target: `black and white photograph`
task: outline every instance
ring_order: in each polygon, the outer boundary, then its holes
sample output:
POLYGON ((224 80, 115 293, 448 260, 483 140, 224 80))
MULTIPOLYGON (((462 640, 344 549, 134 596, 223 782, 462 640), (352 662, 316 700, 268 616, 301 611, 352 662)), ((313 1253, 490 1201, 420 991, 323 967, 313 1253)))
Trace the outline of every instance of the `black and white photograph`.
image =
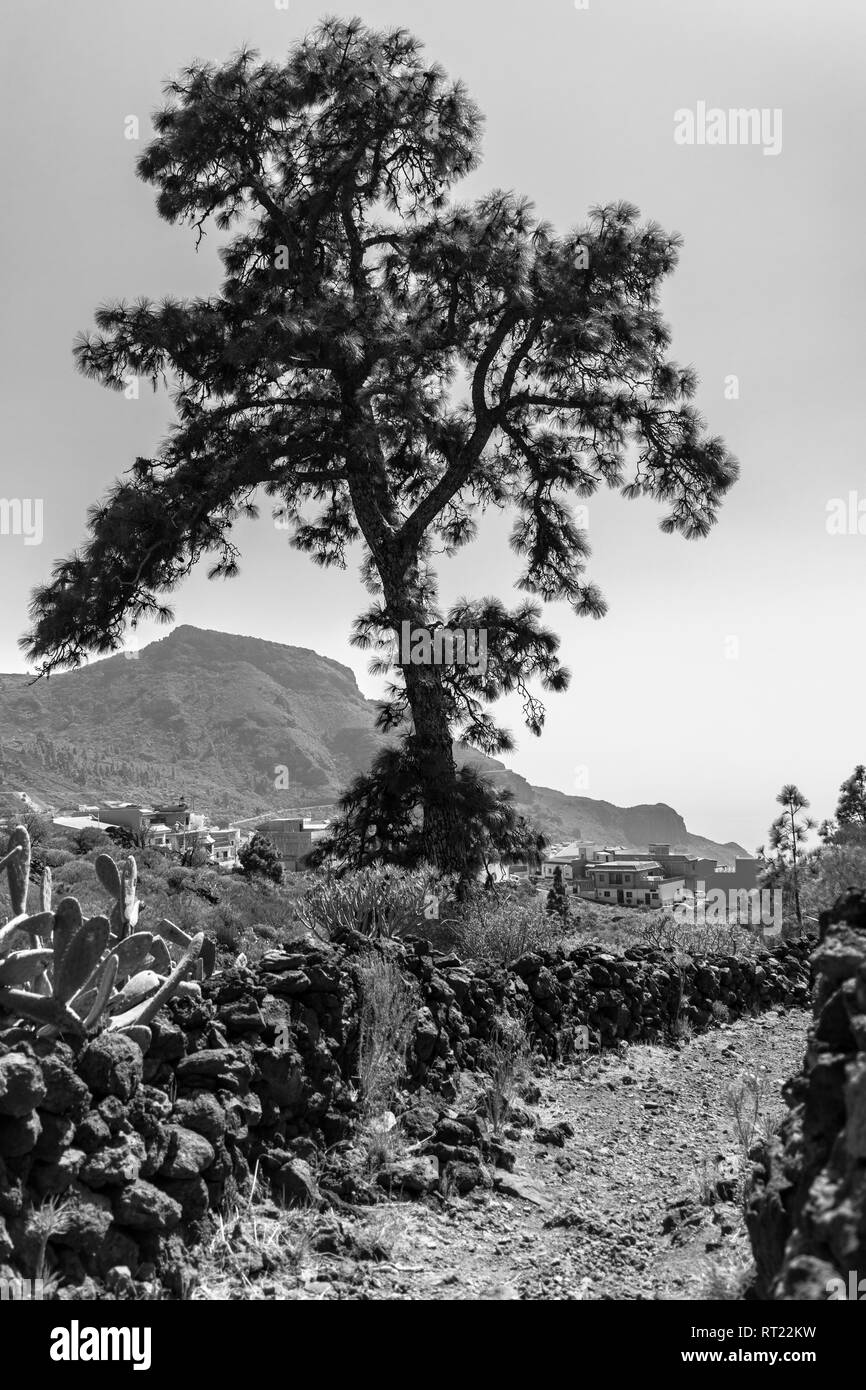
MULTIPOLYGON (((48 1383, 91 1371, 216 1374, 287 1337, 286 1303, 569 1303, 579 1344, 605 1338, 604 1373, 738 1364, 823 1370, 864 1325, 836 1304, 866 1302, 866 734, 862 616, 866 571, 864 163, 866 10, 854 0, 351 0, 9 0, 2 10, 2 442, 0 545, 0 1321, 48 1383)), ((317 1377, 333 1368, 323 1345, 308 1353, 317 1377)))

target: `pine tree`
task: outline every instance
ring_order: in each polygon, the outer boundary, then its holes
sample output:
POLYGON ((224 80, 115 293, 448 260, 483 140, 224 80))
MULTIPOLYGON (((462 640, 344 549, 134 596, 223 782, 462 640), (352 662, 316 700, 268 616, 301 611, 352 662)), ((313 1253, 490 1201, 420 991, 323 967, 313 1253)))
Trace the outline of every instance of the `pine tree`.
POLYGON ((625 203, 595 208, 581 226, 559 235, 516 194, 497 190, 468 203, 450 199, 451 189, 479 163, 481 116, 461 86, 422 60, 419 43, 403 30, 382 34, 333 18, 296 46, 282 66, 244 50, 222 66, 196 61, 171 82, 137 173, 156 188, 159 214, 204 236, 210 223, 224 236, 222 285, 208 298, 108 304, 75 349, 80 370, 113 389, 126 389, 130 375, 171 386, 178 416, 173 433, 153 458, 140 458, 89 516, 89 539, 34 595, 24 650, 43 675, 121 647, 126 624, 172 615, 164 600, 202 556, 213 556, 212 576, 234 576, 240 567, 231 524, 257 512, 257 497, 268 496, 292 544, 322 566, 345 566, 349 547, 359 541, 372 605, 356 622, 354 641, 375 649, 392 680, 381 714, 381 728, 407 727, 424 781, 422 832, 426 857, 444 869, 464 869, 467 849, 455 802, 454 737, 492 754, 513 746, 485 706, 513 690, 522 694, 527 726, 540 733, 545 711, 530 683, 558 692, 569 684, 555 635, 541 627, 539 601, 565 600, 580 615, 602 616, 606 604, 584 572, 589 546, 569 504, 606 486, 666 504, 663 530, 704 537, 737 471, 735 462, 692 407, 696 374, 668 359, 669 332, 659 309, 660 284, 676 265, 680 242, 625 203), (495 599, 463 600, 441 613, 432 561, 472 541, 480 514, 490 506, 514 513, 511 545, 524 564, 518 585, 531 597, 510 611, 495 599), (393 643, 405 624, 430 631, 443 624, 486 632, 487 665, 439 666, 395 659, 393 643))
POLYGON ((836 820, 840 826, 861 830, 866 828, 866 765, 857 765, 852 774, 841 786, 836 811, 836 820))
MULTIPOLYGON (((423 770, 413 760, 410 740, 400 746, 386 748, 375 756, 370 771, 356 776, 337 804, 337 813, 327 836, 317 843, 308 861, 313 866, 336 860, 351 868, 360 868, 372 862, 386 862, 409 868, 426 860, 422 814, 424 790, 423 770)), ((539 853, 547 841, 517 810, 512 791, 497 787, 469 763, 457 771, 454 784, 455 808, 464 832, 466 874, 484 875, 491 882, 491 864, 497 860, 507 863, 539 853)))
POLYGON ((238 853, 239 871, 249 878, 262 877, 278 884, 283 881, 283 866, 273 844, 266 836, 256 832, 247 844, 242 847, 238 853))
POLYGON ((796 914, 798 925, 802 929, 802 917, 799 890, 799 877, 801 850, 811 831, 815 829, 816 822, 802 813, 811 805, 794 784, 786 784, 775 800, 784 808, 782 813, 771 825, 769 835, 769 845, 775 851, 780 864, 790 869, 793 884, 796 914))
POLYGON ((552 886, 547 895, 546 904, 546 910, 548 914, 557 915, 564 921, 570 916, 570 907, 563 881, 561 867, 557 865, 554 869, 552 886))

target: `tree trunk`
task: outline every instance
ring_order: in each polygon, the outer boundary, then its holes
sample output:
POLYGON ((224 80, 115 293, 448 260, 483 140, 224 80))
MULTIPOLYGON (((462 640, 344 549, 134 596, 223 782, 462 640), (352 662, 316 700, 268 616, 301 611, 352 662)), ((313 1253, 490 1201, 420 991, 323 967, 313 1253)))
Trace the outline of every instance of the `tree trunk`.
POLYGON ((802 930, 802 919, 799 888, 799 867, 797 847, 796 828, 793 807, 791 813, 791 825, 792 847, 793 867, 795 910, 799 930, 802 930))
MULTIPOLYGON (((446 697, 437 666, 407 663, 401 666, 414 727, 413 745, 422 787, 424 855, 430 863, 446 872, 465 876, 467 860, 466 832, 457 813, 455 793, 456 772, 446 697)), ((403 621, 414 627, 427 625, 419 571, 418 544, 396 547, 388 531, 394 522, 394 510, 385 484, 380 486, 386 470, 371 465, 367 473, 350 478, 350 490, 356 516, 374 559, 381 581, 387 617, 399 645, 403 621)))
POLYGON ((456 769, 444 691, 436 667, 408 664, 402 667, 414 728, 413 750, 421 774, 423 789, 423 839, 426 858, 445 872, 465 875, 468 857, 465 827, 460 820, 455 799, 456 769))

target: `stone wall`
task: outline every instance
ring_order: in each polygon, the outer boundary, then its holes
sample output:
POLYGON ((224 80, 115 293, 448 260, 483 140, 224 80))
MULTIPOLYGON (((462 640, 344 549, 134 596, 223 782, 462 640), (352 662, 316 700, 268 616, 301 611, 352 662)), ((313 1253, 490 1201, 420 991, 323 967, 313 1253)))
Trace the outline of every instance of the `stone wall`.
POLYGON ((393 1173, 378 1186, 422 1192, 441 1175, 462 1191, 482 1180, 485 1162, 508 1167, 509 1158, 475 1115, 446 1116, 430 1097, 453 1098, 455 1073, 478 1068, 505 1015, 524 1017, 535 1048, 549 1058, 568 1054, 585 1027, 594 1046, 665 1039, 684 1016, 698 1029, 711 1024, 713 1005, 725 1005, 731 1018, 768 1007, 804 1006, 808 996, 807 946, 784 944, 753 962, 727 957, 691 961, 681 972, 661 952, 635 947, 618 957, 591 946, 525 955, 507 968, 467 964, 420 941, 374 945, 358 940, 336 947, 312 940, 268 954, 254 967, 220 971, 202 986, 202 998, 176 998, 155 1021, 147 1054, 121 1033, 104 1033, 81 1045, 27 1038, 20 1028, 0 1033, 0 1277, 39 1275, 45 1262, 72 1283, 126 1269, 180 1291, 189 1250, 205 1233, 208 1214, 248 1189, 253 1168, 289 1200, 374 1201, 376 1187, 309 1166, 321 1151, 349 1150, 355 1117, 361 971, 371 949, 391 954, 418 990, 417 1020, 410 1050, 408 1085, 418 1101, 406 1124, 428 1144, 412 1171, 393 1173))
POLYGON ((756 1297, 768 1299, 825 1300, 829 1297, 856 1297, 859 1279, 865 1279, 859 1296, 866 1296, 866 893, 852 890, 821 917, 819 943, 812 959, 815 981, 812 1024, 802 1071, 785 1087, 788 1114, 778 1135, 752 1152, 755 1163, 747 1220, 757 1268, 756 1297))

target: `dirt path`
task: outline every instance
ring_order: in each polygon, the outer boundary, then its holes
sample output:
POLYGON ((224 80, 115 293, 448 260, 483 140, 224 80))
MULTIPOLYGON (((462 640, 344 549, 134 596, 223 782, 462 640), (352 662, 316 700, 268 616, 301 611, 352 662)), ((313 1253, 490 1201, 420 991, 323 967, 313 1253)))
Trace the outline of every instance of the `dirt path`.
POLYGON ((799 1013, 765 1015, 711 1031, 676 1049, 633 1047, 622 1056, 560 1069, 544 1080, 538 1115, 541 1126, 568 1125, 574 1131, 561 1148, 539 1143, 528 1133, 519 1141, 514 1175, 499 1174, 503 1186, 440 1206, 395 1204, 380 1218, 394 1241, 390 1263, 365 1269, 357 1287, 339 1297, 437 1299, 671 1299, 731 1295, 738 1274, 749 1264, 749 1251, 735 1184, 739 1143, 731 1092, 739 1092, 742 1075, 752 1070, 760 1080, 760 1123, 770 1122, 784 1112, 779 1089, 801 1063, 808 1015, 799 1013))
POLYGON ((521 1132, 513 1174, 497 1171, 493 1190, 476 1189, 470 1196, 387 1203, 349 1217, 303 1218, 267 1205, 256 1209, 254 1241, 233 1239, 216 1249, 194 1297, 383 1300, 595 1300, 732 1298, 751 1260, 738 1191, 741 1147, 731 1093, 743 1097, 747 1111, 754 1094, 741 1086, 745 1073, 757 1079, 760 1124, 770 1123, 784 1112, 779 1090, 802 1061, 808 1017, 807 1013, 768 1014, 720 1027, 675 1048, 641 1046, 553 1070, 540 1080, 542 1099, 532 1110, 539 1128, 521 1132), (539 1142, 538 1134, 565 1125, 562 1145, 539 1142), (346 1258, 346 1245, 373 1258, 346 1258), (328 1235, 323 1222, 337 1228, 330 1255, 328 1235))

